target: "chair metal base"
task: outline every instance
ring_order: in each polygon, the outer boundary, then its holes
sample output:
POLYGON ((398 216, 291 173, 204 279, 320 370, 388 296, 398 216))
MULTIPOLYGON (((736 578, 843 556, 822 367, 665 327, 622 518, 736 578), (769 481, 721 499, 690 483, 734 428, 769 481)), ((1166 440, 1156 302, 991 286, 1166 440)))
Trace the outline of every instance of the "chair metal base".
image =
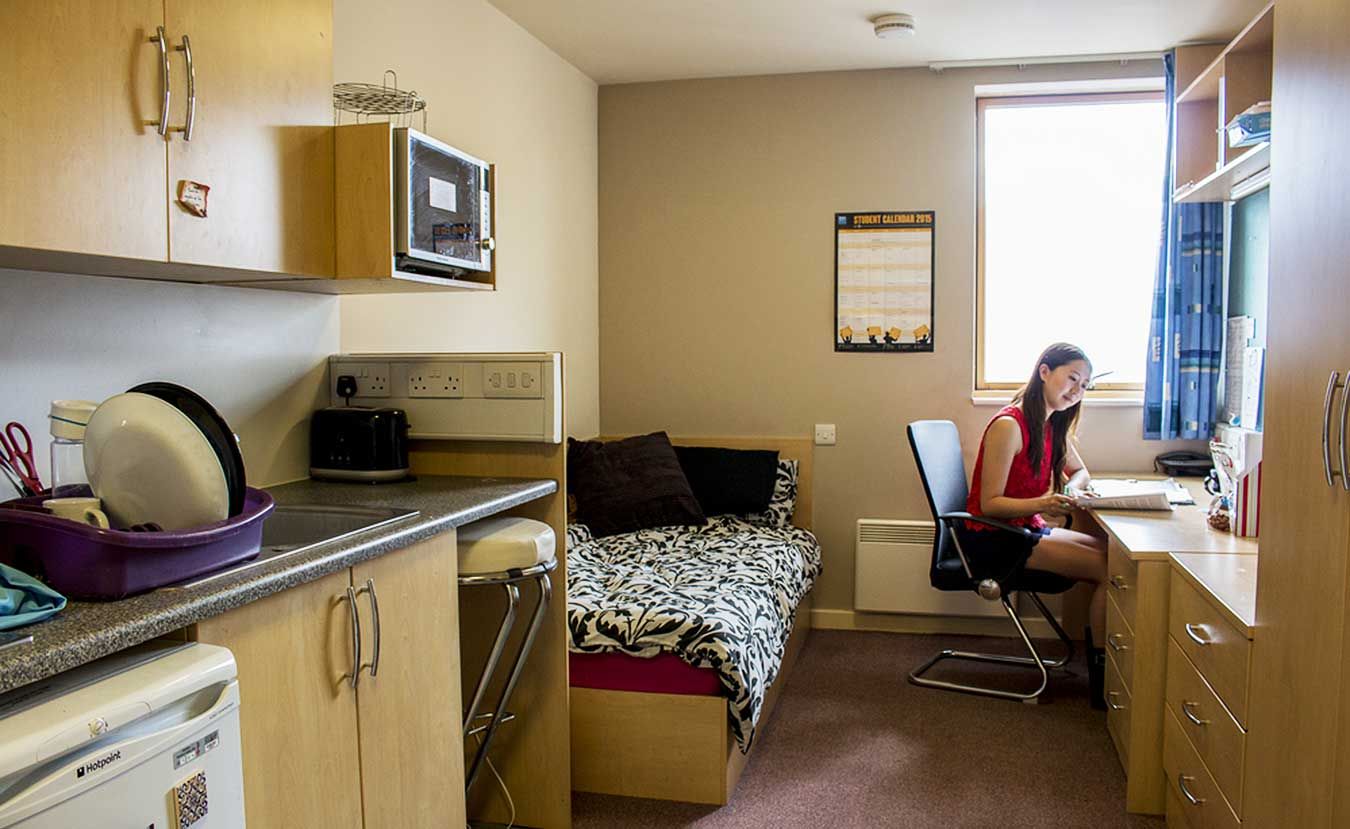
POLYGON ((908 678, 911 683, 919 686, 1019 701, 1035 705, 1048 684, 1048 668, 1062 668, 1072 660, 1075 650, 1073 643, 1036 593, 1026 591, 1067 648, 1065 655, 1056 660, 1044 660, 1038 653, 1007 596, 999 598, 1005 611, 1016 627, 1024 645, 1030 653, 1030 657, 980 653, 945 649, 911 672, 908 678), (924 674, 944 659, 952 659, 1038 668, 1041 676, 1040 685, 1033 691, 1024 693, 924 678, 924 674))

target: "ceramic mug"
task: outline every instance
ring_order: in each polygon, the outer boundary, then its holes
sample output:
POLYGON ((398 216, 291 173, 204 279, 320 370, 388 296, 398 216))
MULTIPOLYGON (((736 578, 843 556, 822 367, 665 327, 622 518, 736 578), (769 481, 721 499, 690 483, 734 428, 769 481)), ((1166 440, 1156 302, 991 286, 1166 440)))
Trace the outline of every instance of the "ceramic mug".
POLYGON ((67 497, 46 500, 42 502, 42 506, 50 511, 58 517, 86 524, 100 528, 109 528, 110 524, 107 516, 101 509, 101 500, 96 497, 67 497))

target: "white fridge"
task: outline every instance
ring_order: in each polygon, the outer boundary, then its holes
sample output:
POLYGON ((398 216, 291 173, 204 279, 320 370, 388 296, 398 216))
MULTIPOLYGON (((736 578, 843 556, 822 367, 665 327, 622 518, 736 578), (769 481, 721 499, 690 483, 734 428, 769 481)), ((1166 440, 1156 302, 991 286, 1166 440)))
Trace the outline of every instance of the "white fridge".
POLYGON ((119 829, 234 829, 245 826, 239 727, 239 692, 234 658, 227 649, 202 643, 147 643, 0 696, 0 828, 69 829, 80 826, 119 829))

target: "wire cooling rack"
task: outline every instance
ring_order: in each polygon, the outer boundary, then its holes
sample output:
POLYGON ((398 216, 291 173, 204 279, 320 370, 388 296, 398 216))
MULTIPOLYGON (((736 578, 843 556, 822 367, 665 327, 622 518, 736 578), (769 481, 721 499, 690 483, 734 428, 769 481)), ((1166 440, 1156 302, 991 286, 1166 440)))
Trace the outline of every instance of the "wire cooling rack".
POLYGON ((392 70, 385 70, 383 83, 378 84, 350 82, 336 84, 333 89, 334 123, 341 125, 343 112, 355 114, 357 123, 362 123, 372 117, 382 117, 396 126, 409 127, 415 114, 421 113, 421 131, 426 132, 426 101, 415 91, 398 89, 397 74, 392 70))

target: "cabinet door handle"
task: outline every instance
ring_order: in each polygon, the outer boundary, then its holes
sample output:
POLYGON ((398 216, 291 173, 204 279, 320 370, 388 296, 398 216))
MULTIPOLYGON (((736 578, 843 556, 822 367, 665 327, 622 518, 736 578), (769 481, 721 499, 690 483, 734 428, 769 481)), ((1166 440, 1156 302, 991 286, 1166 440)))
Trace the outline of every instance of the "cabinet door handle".
POLYGON ((348 586, 345 595, 338 597, 337 602, 348 601, 351 625, 352 646, 353 652, 352 669, 349 673, 343 674, 340 680, 344 679, 349 681, 350 686, 354 689, 358 686, 361 662, 361 643, 360 620, 357 608, 357 595, 354 587, 348 586))
POLYGON ((1112 575, 1109 581, 1111 586, 1119 590, 1123 591, 1128 589, 1128 583, 1119 575, 1112 575))
POLYGON ((1186 633, 1189 638, 1198 645, 1203 646, 1207 646, 1211 644, 1211 640, 1205 638, 1201 638, 1197 631, 1207 632, 1205 628, 1201 625, 1197 625, 1190 623, 1185 623, 1184 628, 1186 633))
POLYGON ((1121 652, 1129 649, 1128 645, 1120 644, 1120 640, 1123 640, 1123 635, 1119 633, 1114 633, 1108 636, 1108 644, 1115 652, 1121 652))
POLYGON ((1114 698, 1118 697, 1120 693, 1119 691, 1110 691, 1107 695, 1107 705, 1113 710, 1123 710, 1127 708, 1127 706, 1122 704, 1118 704, 1114 702, 1114 698))
POLYGON ((1334 487, 1336 477, 1343 477, 1344 469, 1335 472, 1331 466, 1330 434, 1331 430, 1332 402, 1336 388, 1342 388, 1344 384, 1338 383, 1339 372, 1333 370, 1329 377, 1324 399, 1324 410, 1322 438, 1322 451, 1326 481, 1329 487, 1334 487))
POLYGON ((143 122, 148 126, 155 126, 157 133, 161 136, 165 136, 168 130, 168 122, 171 94, 169 59, 164 27, 158 26, 156 35, 148 37, 148 42, 157 44, 159 50, 161 67, 160 72, 162 93, 161 98, 160 115, 158 121, 151 120, 143 122))
POLYGON ((1197 806, 1202 805, 1207 801, 1203 798, 1198 798, 1189 791, 1186 785, 1186 781, 1193 781, 1197 778, 1193 776, 1178 774, 1178 785, 1182 793, 1191 804, 1197 806))
POLYGON ((373 579, 367 579, 365 586, 356 591, 357 595, 364 593, 368 596, 372 614, 373 636, 373 644, 374 650, 371 662, 361 665, 358 670, 368 668, 371 677, 376 678, 380 661, 381 647, 381 632, 378 599, 373 579))
MULTIPOLYGON (((1344 489, 1350 492, 1350 478, 1345 473, 1350 464, 1350 453, 1347 449, 1346 440, 1346 422, 1348 410, 1347 406, 1350 402, 1350 389, 1346 389, 1342 393, 1339 430, 1339 447, 1341 470, 1341 481, 1344 489)), ((1346 377, 1350 382, 1350 370, 1347 370, 1346 377)))
POLYGON ((1183 713, 1189 721, 1198 726, 1202 727, 1208 725, 1210 721, 1206 719, 1201 719, 1192 712, 1192 707, 1198 707, 1199 703, 1192 701, 1183 701, 1182 706, 1183 713))
POLYGON ((169 131, 183 133, 184 141, 191 141, 195 122, 195 70, 189 37, 184 33, 180 45, 174 47, 174 51, 180 51, 184 53, 187 76, 187 101, 185 125, 181 127, 173 127, 169 131))

